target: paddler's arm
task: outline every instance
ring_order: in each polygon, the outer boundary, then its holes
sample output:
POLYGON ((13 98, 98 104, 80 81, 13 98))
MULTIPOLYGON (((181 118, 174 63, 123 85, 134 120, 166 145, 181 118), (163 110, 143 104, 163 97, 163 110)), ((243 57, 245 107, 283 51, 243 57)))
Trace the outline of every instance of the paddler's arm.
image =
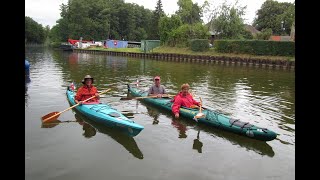
POLYGON ((179 112, 181 105, 181 103, 180 98, 179 100, 175 100, 175 102, 174 102, 172 107, 172 111, 175 116, 175 118, 179 118, 179 112))
POLYGON ((198 102, 191 96, 193 104, 193 105, 190 106, 190 108, 199 108, 200 105, 201 107, 201 102, 198 102))
POLYGON ((84 88, 80 87, 77 92, 75 96, 74 95, 74 99, 77 104, 80 103, 78 104, 82 105, 82 101, 80 101, 82 94, 83 89, 84 88))
POLYGON ((94 88, 95 90, 95 95, 94 95, 98 101, 100 98, 100 96, 96 87, 94 88))
POLYGON ((152 94, 152 86, 151 86, 148 91, 148 96, 154 96, 154 94, 152 94))

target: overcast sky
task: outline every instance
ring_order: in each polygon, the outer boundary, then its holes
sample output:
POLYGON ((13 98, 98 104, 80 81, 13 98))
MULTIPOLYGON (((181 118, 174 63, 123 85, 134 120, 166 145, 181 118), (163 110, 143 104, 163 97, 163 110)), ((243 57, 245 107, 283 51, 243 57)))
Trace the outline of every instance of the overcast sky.
MULTIPOLYGON (((60 6, 62 3, 66 4, 69 0, 25 0, 25 16, 28 16, 32 18, 37 22, 44 26, 48 25, 51 27, 56 24, 56 20, 60 19, 60 6)), ((261 8, 261 6, 266 0, 238 0, 240 6, 247 6, 246 13, 244 17, 246 24, 251 24, 255 16, 257 10, 261 8)), ((177 0, 162 0, 163 9, 166 14, 173 14, 178 9, 177 0)), ((125 2, 131 3, 135 3, 141 5, 150 10, 154 10, 156 5, 157 0, 125 0, 125 2)), ((214 1, 214 6, 217 6, 225 0, 208 0, 208 2, 213 3, 214 1)), ((205 0, 193 0, 194 3, 198 3, 198 5, 202 5, 205 0)), ((293 3, 295 0, 276 0, 279 2, 289 2, 293 3)), ((227 0, 227 2, 233 3, 237 0, 227 0)), ((206 16, 204 16, 203 19, 206 23, 206 16)))

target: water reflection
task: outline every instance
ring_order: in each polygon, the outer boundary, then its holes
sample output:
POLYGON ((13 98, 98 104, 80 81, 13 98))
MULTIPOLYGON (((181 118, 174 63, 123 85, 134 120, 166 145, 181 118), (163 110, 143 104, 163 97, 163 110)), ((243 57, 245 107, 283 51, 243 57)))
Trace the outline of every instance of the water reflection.
POLYGON ((192 149, 196 149, 200 153, 202 153, 203 142, 200 141, 200 131, 204 132, 214 138, 222 138, 239 147, 244 148, 249 151, 255 152, 263 156, 266 155, 272 158, 275 154, 272 147, 266 142, 252 139, 242 136, 229 132, 202 124, 197 123, 194 121, 181 117, 179 119, 175 119, 171 113, 165 110, 154 107, 153 105, 146 102, 140 101, 142 105, 146 106, 150 109, 152 109, 155 114, 164 115, 173 121, 171 122, 172 126, 178 130, 179 134, 178 138, 187 138, 187 133, 186 135, 187 130, 193 130, 197 131, 197 137, 194 139, 192 149))
POLYGON ((70 55, 69 53, 68 61, 69 59, 68 63, 69 61, 70 65, 74 65, 78 64, 78 58, 79 60, 78 55, 78 53, 71 53, 70 55))
POLYGON ((198 138, 194 139, 193 145, 193 149, 195 149, 200 153, 202 153, 202 150, 203 144, 200 140, 199 133, 200 135, 200 130, 198 130, 197 137, 198 138))
MULTIPOLYGON (((208 127, 203 124, 197 124, 194 128, 199 131, 199 130, 207 133, 216 138, 218 137, 227 140, 233 144, 244 148, 249 151, 253 151, 263 156, 266 155, 272 158, 275 154, 272 147, 266 142, 253 139, 234 134, 234 133, 224 131, 219 129, 213 128, 208 127)), ((185 122, 188 123, 190 122, 185 122)))
POLYGON ((41 123, 41 128, 52 128, 58 126, 59 124, 68 122, 70 121, 64 121, 56 120, 52 120, 54 121, 50 121, 49 123, 41 123))
MULTIPOLYGON (((95 175, 99 180, 107 174, 111 180, 120 176, 129 178, 133 171, 144 169, 136 178, 145 179, 153 175, 161 175, 153 172, 154 169, 168 171, 163 179, 195 179, 191 176, 176 175, 178 170, 169 166, 179 167, 189 163, 200 167, 205 164, 212 164, 213 171, 207 171, 205 166, 195 175, 201 179, 205 179, 213 173, 222 179, 236 179, 241 176, 250 179, 264 179, 268 177, 278 177, 278 179, 294 179, 295 129, 295 94, 294 73, 281 70, 265 69, 242 66, 226 66, 213 63, 209 64, 162 61, 144 58, 127 57, 57 51, 40 48, 28 48, 26 54, 32 65, 30 73, 31 82, 26 81, 25 87, 26 103, 25 113, 26 131, 26 153, 29 158, 26 165, 26 173, 29 179, 48 179, 78 176, 83 179, 90 179, 90 175, 95 175), (251 139, 210 127, 182 118, 174 121, 171 113, 166 111, 162 112, 157 108, 147 110, 152 105, 141 105, 141 101, 119 101, 119 97, 124 97, 127 90, 126 84, 135 82, 138 78, 141 82, 140 87, 148 89, 153 83, 152 79, 156 75, 160 75, 162 83, 170 94, 178 93, 182 83, 189 83, 197 101, 201 96, 205 106, 240 119, 264 127, 269 128, 280 134, 279 138, 267 143, 251 139), (55 109, 61 110, 66 108, 66 102, 65 89, 73 80, 79 88, 82 78, 86 73, 96 78, 95 84, 100 91, 109 88, 113 89, 102 100, 124 113, 128 117, 138 120, 148 127, 144 134, 135 139, 124 137, 122 133, 106 130, 101 132, 87 121, 82 125, 77 122, 63 123, 62 118, 60 123, 45 127, 58 129, 41 129, 35 119, 55 109), (46 150, 55 147, 58 152, 62 152, 66 144, 62 136, 49 137, 52 141, 43 138, 44 133, 49 135, 57 130, 63 134, 77 132, 73 144, 83 149, 87 149, 88 143, 81 143, 84 139, 94 146, 101 146, 116 145, 115 153, 107 154, 102 151, 93 158, 88 157, 85 151, 75 151, 66 164, 64 155, 55 155, 46 150), (153 148, 144 148, 153 143, 161 149, 178 150, 182 147, 188 148, 182 152, 170 157, 170 164, 168 167, 168 158, 163 158, 166 154, 153 153, 153 148), (112 162, 110 168, 105 166, 111 164, 104 159, 123 159, 118 163, 112 162), (47 170, 52 168, 56 170, 48 174, 47 170), (239 171, 230 174, 230 169, 239 171), (258 173, 247 173, 249 169, 258 173), (201 162, 193 160, 201 157, 201 162), (132 171, 120 171, 124 168, 132 171), (67 127, 72 125, 72 131, 67 127), (221 161, 221 155, 226 158, 221 161), (143 144, 138 141, 141 137, 143 144), (136 103, 141 106, 135 108, 136 103)), ((74 115, 70 111, 61 117, 76 121, 74 115)))
POLYGON ((179 134, 178 138, 187 138, 187 133, 186 135, 187 127, 181 123, 180 124, 180 120, 178 119, 172 119, 171 123, 173 127, 177 128, 178 132, 179 130, 179 134))
POLYGON ((28 101, 29 97, 28 92, 28 87, 31 81, 30 77, 29 76, 25 76, 25 107, 29 106, 28 105, 28 101))
POLYGON ((156 125, 159 123, 159 119, 158 121, 160 114, 157 110, 156 110, 153 108, 151 108, 147 106, 146 109, 147 107, 147 111, 149 115, 149 116, 153 117, 153 123, 151 124, 156 125))
POLYGON ((96 131, 94 127, 93 127, 89 124, 87 123, 82 119, 81 118, 78 114, 75 114, 76 122, 77 122, 81 125, 84 132, 83 131, 83 136, 86 138, 90 138, 96 135, 96 131))
POLYGON ((90 138, 96 135, 96 131, 97 131, 106 135, 107 135, 120 144, 130 153, 135 157, 139 159, 143 159, 143 155, 136 142, 133 137, 131 137, 127 135, 109 127, 104 126, 89 119, 85 117, 75 110, 72 111, 76 112, 75 117, 78 123, 83 126, 83 130, 84 130, 83 136, 86 138, 90 138))

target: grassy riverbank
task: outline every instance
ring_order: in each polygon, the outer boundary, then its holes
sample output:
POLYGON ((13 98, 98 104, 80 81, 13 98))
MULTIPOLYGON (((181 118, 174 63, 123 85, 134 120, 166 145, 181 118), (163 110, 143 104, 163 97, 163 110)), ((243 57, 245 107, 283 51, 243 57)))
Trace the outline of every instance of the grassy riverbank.
MULTIPOLYGON (((224 53, 221 53, 215 52, 214 48, 210 48, 208 51, 202 52, 195 52, 191 50, 188 48, 182 48, 174 47, 160 46, 150 51, 149 53, 169 53, 176 54, 197 55, 218 56, 230 57, 249 58, 261 59, 278 60, 284 60, 295 61, 295 57, 289 56, 264 56, 245 54, 224 53)), ((123 52, 127 52, 142 53, 142 51, 138 48, 106 48, 97 47, 93 48, 86 49, 88 50, 95 50, 108 51, 123 52)))
POLYGON ((246 54, 242 54, 226 53, 221 53, 215 52, 214 48, 210 48, 208 51, 202 52, 195 52, 191 50, 188 48, 184 48, 170 47, 163 46, 153 49, 153 52, 158 53, 172 53, 179 54, 198 55, 217 56, 233 57, 246 58, 254 58, 259 59, 259 58, 263 59, 278 60, 286 60, 295 61, 295 57, 283 56, 262 56, 246 54))

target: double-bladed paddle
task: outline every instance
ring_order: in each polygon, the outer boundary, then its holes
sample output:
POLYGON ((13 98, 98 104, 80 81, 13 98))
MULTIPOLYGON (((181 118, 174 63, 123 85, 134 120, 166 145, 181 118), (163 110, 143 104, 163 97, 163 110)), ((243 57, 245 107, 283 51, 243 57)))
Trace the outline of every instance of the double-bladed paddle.
POLYGON ((202 99, 200 96, 200 100, 201 104, 200 102, 199 113, 198 114, 194 116, 194 118, 197 122, 197 119, 205 117, 205 115, 206 114, 202 113, 202 99))
MULTIPOLYGON (((46 115, 41 118, 42 119, 42 123, 45 123, 51 121, 57 120, 57 119, 60 115, 61 114, 64 112, 65 112, 81 104, 79 103, 76 104, 60 112, 52 112, 46 115)), ((93 96, 81 102, 85 102, 90 100, 91 99, 95 98, 97 96, 93 96)), ((103 94, 111 90, 112 89, 108 89, 104 91, 100 93, 99 94, 99 95, 103 94)))
MULTIPOLYGON (((158 96, 143 96, 141 97, 123 97, 119 99, 122 100, 128 100, 139 99, 154 98, 158 98, 158 96)), ((163 95, 162 98, 165 98, 170 97, 168 98, 173 97, 176 95, 163 95)))

